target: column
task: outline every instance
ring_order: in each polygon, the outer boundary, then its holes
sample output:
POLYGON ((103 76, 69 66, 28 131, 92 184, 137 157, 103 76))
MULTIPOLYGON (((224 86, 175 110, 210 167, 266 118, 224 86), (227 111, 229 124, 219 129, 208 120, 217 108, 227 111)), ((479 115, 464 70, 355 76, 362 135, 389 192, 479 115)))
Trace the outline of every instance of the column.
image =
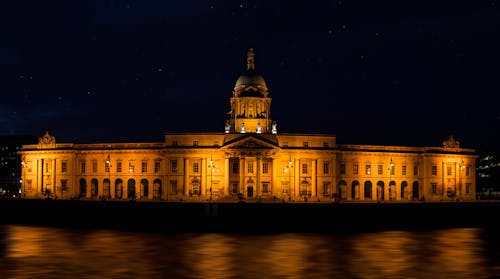
POLYGON ((245 178, 244 174, 245 166, 245 159, 244 157, 240 157, 239 162, 240 178, 239 189, 239 193, 241 193, 246 196, 245 191, 245 178))
POLYGON ((301 166, 300 165, 300 160, 296 159, 294 164, 294 168, 293 189, 292 199, 295 200, 296 200, 300 189, 299 179, 301 166))
POLYGON ((311 197, 317 197, 317 160, 312 160, 312 179, 311 192, 311 197))
POLYGON ((260 157, 257 157, 256 162, 256 184, 255 188, 256 196, 260 196, 262 192, 261 186, 260 183, 260 172, 261 166, 260 168, 261 161, 262 161, 260 157))
POLYGON ((56 177, 56 167, 57 167, 56 163, 56 159, 53 159, 52 166, 52 179, 53 189, 52 194, 55 196, 57 196, 58 192, 57 194, 56 177))
POLYGON ((271 186, 271 195, 272 195, 278 198, 282 198, 282 195, 283 191, 281 183, 278 176, 279 172, 278 168, 278 164, 274 157, 273 157, 271 161, 271 168, 272 174, 271 172, 272 177, 271 182, 270 188, 271 186))
POLYGON ((229 169, 230 171, 229 164, 229 158, 227 157, 225 158, 224 159, 224 180, 222 186, 223 186, 222 188, 224 189, 222 195, 223 197, 227 192, 228 196, 230 192, 229 185, 229 169))
POLYGON ((207 194, 207 191, 209 186, 207 186, 207 179, 208 171, 207 164, 207 160, 206 158, 202 158, 202 163, 200 172, 201 174, 201 183, 200 192, 200 196, 203 196, 207 194))
POLYGON ((189 160, 188 158, 184 158, 184 180, 183 182, 184 196, 188 197, 189 195, 189 191, 191 190, 189 186, 189 177, 188 172, 189 164, 189 160))

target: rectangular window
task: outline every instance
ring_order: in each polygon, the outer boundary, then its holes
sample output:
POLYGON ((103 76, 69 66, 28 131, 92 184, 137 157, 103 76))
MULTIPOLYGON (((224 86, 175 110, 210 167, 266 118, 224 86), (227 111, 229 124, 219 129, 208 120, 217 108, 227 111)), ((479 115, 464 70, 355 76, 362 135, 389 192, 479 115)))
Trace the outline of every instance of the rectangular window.
POLYGON ((32 172, 32 161, 28 161, 27 164, 28 172, 32 172))
POLYGON ((154 165, 154 169, 155 173, 156 173, 160 172, 160 165, 161 167, 160 161, 155 161, 154 165))
POLYGON ((328 182, 323 182, 323 195, 325 196, 329 196, 331 192, 330 185, 332 183, 328 182))
POLYGON ((467 183, 465 184, 466 188, 465 191, 466 189, 466 194, 470 194, 472 186, 472 183, 467 183))
POLYGON ((193 171, 194 173, 198 173, 199 171, 199 163, 195 162, 194 164, 193 162, 193 171))
POLYGON ((92 164, 92 170, 94 173, 97 172, 97 161, 93 161, 92 164))
POLYGON ((372 165, 368 164, 364 167, 366 168, 365 171, 366 174, 369 175, 371 174, 371 166, 372 165))
POLYGON ((437 192, 437 183, 431 183, 431 192, 434 194, 438 193, 437 192))
POLYGON ((238 192, 238 183, 232 183, 232 188, 231 186, 232 192, 233 194, 237 194, 238 192))
POLYGON ((451 166, 448 166, 447 169, 447 176, 451 176, 452 174, 452 170, 451 166))
POLYGON ((176 147, 177 145, 178 147, 178 143, 175 139, 173 142, 172 140, 172 146, 176 147))
POLYGON ((406 165, 403 165, 402 168, 402 175, 405 176, 406 176, 406 165))
POLYGON ((86 169, 86 162, 85 161, 81 161, 81 173, 85 173, 86 169))
POLYGON ((67 190, 67 181, 68 180, 65 179, 61 180, 61 188, 63 192, 66 192, 67 190))
POLYGON ((254 163, 250 162, 248 164, 248 173, 253 173, 253 164, 254 163))
POLYGON ((107 172, 110 172, 110 165, 109 161, 106 161, 105 166, 105 170, 103 171, 107 172))
POLYGON ((45 163, 45 172, 49 172, 49 164, 47 163, 45 163))
POLYGON ((432 165, 431 168, 431 172, 432 176, 437 176, 437 165, 432 165))
POLYGON ((199 141, 193 141, 193 146, 196 147, 199 145, 199 141))
POLYGON ((147 162, 142 162, 141 167, 141 171, 142 173, 146 173, 147 171, 147 162))
POLYGON ((122 172, 122 162, 121 161, 117 161, 117 166, 116 171, 118 172, 122 172))
POLYGON ((306 164, 302 164, 302 174, 307 174, 308 172, 308 165, 306 164))
POLYGON ((303 147, 307 148, 308 146, 308 142, 303 142, 303 147))
POLYGON ((353 174, 356 175, 358 174, 358 164, 353 164, 353 174))
POLYGON ((324 142, 324 144, 323 142, 324 148, 328 148, 329 146, 328 142, 324 142))
POLYGON ((379 164, 377 169, 378 175, 383 175, 383 165, 379 164))
POLYGON ((323 173, 325 174, 329 174, 329 162, 324 162, 323 165, 323 173))
POLYGON ((393 164, 390 168, 390 175, 394 175, 395 173, 395 165, 393 164))
POLYGON ((63 173, 67 172, 67 162, 68 161, 64 160, 62 161, 61 162, 61 172, 63 173))
POLYGON ((468 167, 465 168, 466 172, 465 170, 466 176, 468 176, 470 175, 470 168, 468 167))
POLYGON ((170 194, 175 195, 177 194, 177 180, 171 180, 170 183, 170 194))
POLYGON ((346 167, 344 163, 340 164, 340 173, 341 175, 345 175, 346 171, 346 167))
POLYGON ((415 164, 413 168, 413 172, 414 176, 418 176, 418 165, 415 164))
POLYGON ((262 192, 264 193, 268 193, 269 191, 269 183, 267 182, 263 182, 262 185, 262 192))
POLYGON ((232 173, 234 174, 238 174, 239 172, 239 163, 240 162, 236 161, 234 163, 233 161, 232 169, 232 173))
POLYGON ((262 165, 262 173, 264 174, 268 174, 269 172, 269 164, 267 162, 263 162, 262 165))
POLYGON ((178 168, 177 165, 177 160, 170 160, 171 168, 171 172, 176 173, 178 168))
POLYGON ((130 173, 134 172, 135 167, 133 163, 131 162, 129 162, 129 171, 130 173))
POLYGON ((26 185, 26 189, 29 191, 33 190, 32 189, 32 180, 30 179, 31 180, 26 180, 26 184, 24 185, 26 185))

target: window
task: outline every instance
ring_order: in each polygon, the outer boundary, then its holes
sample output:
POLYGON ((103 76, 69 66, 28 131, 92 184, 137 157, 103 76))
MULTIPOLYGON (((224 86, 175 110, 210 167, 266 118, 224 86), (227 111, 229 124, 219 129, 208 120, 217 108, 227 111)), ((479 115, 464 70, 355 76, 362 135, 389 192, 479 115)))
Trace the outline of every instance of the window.
POLYGON ((344 163, 340 164, 340 173, 341 175, 345 175, 346 171, 346 167, 344 163))
POLYGON ((306 164, 302 164, 302 174, 307 174, 308 172, 308 165, 306 164))
POLYGON ((371 166, 372 165, 368 164, 367 163, 365 173, 368 175, 372 174, 371 173, 371 166))
POLYGON ((130 173, 134 172, 135 167, 133 163, 131 162, 129 162, 129 171, 130 173))
POLYGON ((323 165, 323 172, 324 174, 328 174, 329 172, 329 162, 324 162, 323 165))
POLYGON ((172 146, 176 147, 177 145, 178 147, 178 143, 175 139, 173 142, 172 140, 172 146))
POLYGON ((466 194, 470 194, 472 186, 472 183, 466 183, 465 185, 466 187, 465 192, 466 190, 466 194))
POLYGON ((30 179, 31 180, 26 180, 26 182, 25 186, 28 191, 31 191, 32 189, 32 180, 30 179))
POLYGON ((122 172, 122 162, 121 161, 117 161, 117 167, 116 171, 118 172, 122 172))
POLYGON ((92 164, 92 169, 94 173, 97 172, 97 161, 93 161, 92 164))
POLYGON ((323 195, 325 196, 329 196, 331 191, 330 188, 330 182, 323 182, 323 195))
POLYGON ((306 141, 304 142, 303 143, 303 147, 307 148, 308 146, 308 142, 306 141))
POLYGON ((194 173, 198 173, 199 171, 199 163, 195 162, 193 164, 193 171, 194 173))
POLYGON ((328 148, 329 146, 328 142, 324 142, 323 144, 324 148, 328 148))
POLYGON ((470 169, 471 168, 467 167, 465 169, 466 176, 469 176, 470 174, 470 169))
POLYGON ((171 172, 176 173, 178 168, 177 167, 177 160, 170 160, 171 168, 171 172))
POLYGON ((269 191, 269 183, 267 182, 263 182, 262 185, 262 193, 268 193, 269 191))
POLYGON ((239 172, 239 161, 235 161, 232 166, 232 173, 234 174, 238 174, 239 172))
POLYGON ((403 165, 402 168, 402 175, 405 176, 406 176, 406 165, 403 165))
POLYGON ((431 183, 431 192, 434 194, 438 193, 437 192, 437 183, 431 183))
POLYGON ((194 147, 198 147, 199 143, 199 141, 193 141, 193 145, 194 147))
POLYGON ((61 180, 61 188, 63 192, 66 192, 67 190, 67 181, 68 180, 65 179, 61 180))
POLYGON ((86 169, 86 162, 85 161, 81 161, 81 173, 85 173, 86 169))
POLYGON ((110 172, 110 165, 109 161, 106 161, 105 166, 105 172, 110 172))
POLYGON ((378 167, 378 171, 377 169, 378 175, 383 175, 383 165, 379 164, 378 167))
POLYGON ((254 163, 250 162, 248 164, 248 173, 253 173, 253 164, 254 163))
POLYGON ((451 176, 452 174, 452 170, 451 166, 448 166, 447 169, 447 176, 451 176))
POLYGON ((392 166, 390 168, 390 175, 394 175, 395 173, 395 166, 393 163, 392 166))
POLYGON ((175 195, 177 194, 177 180, 171 180, 170 183, 170 194, 175 195))
POLYGON ((413 168, 413 172, 414 176, 418 176, 418 165, 415 164, 413 168))
POLYGON ((49 164, 47 163, 45 163, 45 171, 48 172, 49 172, 49 164))
POLYGON ((431 172, 432 176, 436 176, 437 174, 437 165, 432 165, 431 168, 431 172))
POLYGON ((238 192, 238 183, 233 183, 231 189, 233 194, 237 194, 238 192))
POLYGON ((32 172, 32 161, 28 161, 27 164, 28 172, 32 172))
POLYGON ((62 161, 61 162, 61 172, 63 173, 67 172, 67 162, 68 161, 64 160, 62 161))
POLYGON ((141 171, 142 173, 146 173, 147 171, 147 162, 142 162, 141 167, 141 171))
POLYGON ((155 173, 156 173, 160 172, 160 165, 161 167, 160 161, 155 161, 154 165, 154 169, 155 173))
POLYGON ((269 164, 267 162, 263 162, 262 165, 262 173, 265 174, 269 173, 269 164))
POLYGON ((358 174, 358 164, 353 164, 353 174, 356 175, 358 174))

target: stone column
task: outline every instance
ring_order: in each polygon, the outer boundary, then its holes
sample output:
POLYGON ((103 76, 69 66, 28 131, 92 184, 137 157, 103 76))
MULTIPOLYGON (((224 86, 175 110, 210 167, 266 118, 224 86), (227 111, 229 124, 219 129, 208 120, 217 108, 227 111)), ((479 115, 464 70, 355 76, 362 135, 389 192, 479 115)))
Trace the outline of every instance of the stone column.
POLYGON ((227 192, 228 196, 230 194, 229 183, 229 169, 230 171, 229 164, 229 157, 225 157, 227 158, 224 158, 224 180, 222 184, 222 188, 224 189, 222 195, 223 197, 227 192))
POLYGON ((278 176, 279 173, 277 160, 273 157, 271 161, 271 168, 270 168, 272 172, 271 175, 272 178, 270 188, 271 186, 271 195, 275 196, 278 198, 282 198, 283 189, 282 188, 280 180, 278 176))
POLYGON ((297 200, 300 189, 300 171, 301 167, 300 164, 300 160, 296 159, 294 165, 294 172, 293 187, 292 191, 293 190, 292 198, 293 200, 297 200))
POLYGON ((256 183, 255 188, 256 196, 260 196, 262 193, 262 191, 260 183, 260 169, 261 169, 260 165, 262 161, 263 160, 259 157, 257 157, 256 160, 256 183))
POLYGON ((317 160, 312 160, 312 170, 311 193, 311 197, 317 198, 317 160))
POLYGON ((246 196, 245 190, 245 159, 244 157, 240 157, 239 162, 240 178, 239 189, 239 193, 244 194, 242 195, 246 196))
POLYGON ((188 172, 189 164, 189 160, 188 158, 184 158, 184 176, 183 187, 184 191, 183 191, 184 196, 189 197, 189 192, 191 189, 189 186, 189 176, 188 172))
POLYGON ((209 186, 207 186, 207 179, 208 171, 207 164, 207 160, 206 158, 202 158, 202 162, 200 171, 201 177, 201 178, 200 197, 206 196, 204 197, 206 198, 207 191, 209 186))

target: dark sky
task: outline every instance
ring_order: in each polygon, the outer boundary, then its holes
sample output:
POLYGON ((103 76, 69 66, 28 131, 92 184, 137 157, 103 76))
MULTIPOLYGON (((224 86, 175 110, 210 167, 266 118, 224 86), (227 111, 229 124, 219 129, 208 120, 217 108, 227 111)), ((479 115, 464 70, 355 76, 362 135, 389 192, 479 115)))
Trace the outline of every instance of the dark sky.
POLYGON ((437 146, 452 133, 464 147, 479 149, 499 145, 500 138, 500 1, 355 1, 113 1, 105 0, 83 1, 17 1, 0 1, 0 134, 30 134, 40 136, 47 130, 62 142, 161 141, 165 132, 222 132, 234 83, 245 67, 247 49, 255 48, 256 69, 265 77, 272 99, 272 118, 278 122, 278 132, 335 134, 339 143, 437 146))

